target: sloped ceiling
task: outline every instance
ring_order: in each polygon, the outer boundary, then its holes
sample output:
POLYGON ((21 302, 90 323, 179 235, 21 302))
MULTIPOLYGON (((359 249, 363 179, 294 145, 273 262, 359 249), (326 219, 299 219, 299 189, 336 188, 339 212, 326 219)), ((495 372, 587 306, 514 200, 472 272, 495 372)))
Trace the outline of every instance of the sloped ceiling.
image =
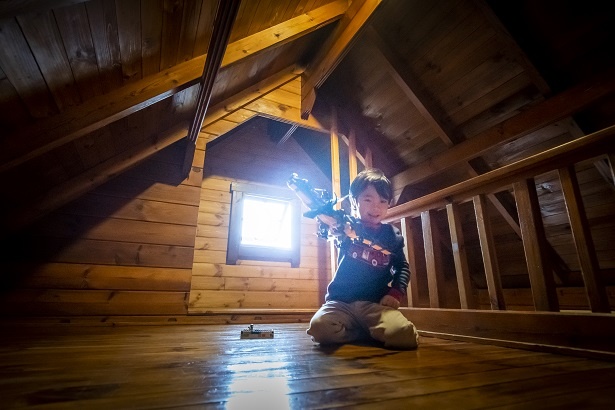
MULTIPOLYGON (((487 1, 480 0, 404 1, 316 0, 242 1, 209 104, 227 103, 237 96, 286 69, 302 71, 301 99, 303 115, 328 127, 334 114, 341 134, 356 133, 359 154, 371 149, 375 166, 381 167, 393 180, 400 203, 613 123, 613 102, 606 97, 613 94, 613 13, 598 5, 579 2, 487 1), (517 131, 504 135, 494 132, 505 121, 514 121, 517 131), (553 97, 562 96, 574 106, 560 111, 553 97), (471 152, 468 140, 485 141, 471 152)), ((122 169, 100 170, 96 167, 131 150, 140 151, 139 159, 187 135, 213 25, 217 1, 135 0, 118 2, 109 0, 4 1, 0 6, 0 170, 2 213, 7 217, 57 188, 81 177, 88 181, 105 180, 122 169)), ((283 122, 304 126, 302 122, 284 118, 283 122)))

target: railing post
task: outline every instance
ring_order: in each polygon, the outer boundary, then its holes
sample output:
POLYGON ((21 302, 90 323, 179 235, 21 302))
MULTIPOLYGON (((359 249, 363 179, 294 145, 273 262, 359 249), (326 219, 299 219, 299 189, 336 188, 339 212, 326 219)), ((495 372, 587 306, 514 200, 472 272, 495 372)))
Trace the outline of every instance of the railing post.
POLYGON ((600 269, 590 229, 581 195, 574 165, 561 168, 558 170, 573 237, 575 244, 590 307, 592 312, 610 312, 610 307, 607 293, 600 276, 600 269))
POLYGON ((487 210, 487 204, 485 194, 479 194, 473 198, 482 255, 483 259, 491 309, 494 310, 506 310, 503 294, 494 241, 487 210))
POLYGON ((405 252, 408 260, 410 271, 410 279, 407 296, 408 298, 408 306, 413 307, 418 307, 419 303, 417 271, 416 250, 413 231, 411 228, 411 218, 401 218, 400 222, 401 224, 401 233, 405 240, 405 252))
POLYGON ((457 279, 460 298, 461 309, 477 309, 478 305, 477 300, 473 292, 467 260, 465 245, 461 221, 457 204, 451 203, 446 206, 451 238, 451 242, 457 279))
POLYGON ((513 184, 523 244, 533 298, 535 310, 540 311, 559 311, 559 304, 550 262, 548 244, 545 233, 534 179, 529 178, 513 184))
POLYGON ((437 227, 434 218, 435 211, 431 210, 422 212, 421 215, 427 274, 429 294, 430 307, 435 308, 440 308, 444 307, 444 297, 442 289, 444 285, 444 276, 442 262, 442 255, 440 242, 438 238, 437 227))

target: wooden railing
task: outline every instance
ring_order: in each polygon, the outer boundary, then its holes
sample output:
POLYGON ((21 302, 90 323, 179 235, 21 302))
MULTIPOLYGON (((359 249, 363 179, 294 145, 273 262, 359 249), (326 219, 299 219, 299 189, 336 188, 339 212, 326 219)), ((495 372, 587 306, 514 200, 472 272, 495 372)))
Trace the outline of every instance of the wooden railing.
MULTIPOLYGON (((476 336, 468 325, 462 333, 452 322, 458 318, 458 312, 474 312, 471 320, 475 329, 482 326, 475 321, 480 319, 477 301, 473 294, 458 208, 461 203, 472 201, 474 205, 491 311, 506 311, 492 232, 486 212, 486 199, 488 195, 512 188, 517 202, 519 221, 535 312, 523 312, 530 315, 541 312, 554 312, 551 317, 567 315, 560 311, 555 283, 551 267, 549 247, 543 225, 534 178, 538 175, 555 170, 559 173, 564 198, 591 313, 581 314, 585 317, 606 315, 611 327, 615 327, 606 290, 601 275, 575 171, 574 164, 589 159, 611 153, 615 147, 615 125, 602 130, 431 194, 391 208, 385 222, 399 223, 410 247, 406 250, 412 255, 411 218, 420 218, 422 223, 430 310, 436 309, 449 312, 448 316, 425 316, 424 320, 418 302, 416 275, 412 276, 409 291, 409 310, 407 316, 425 323, 424 328, 433 329, 435 333, 448 332, 476 336), (438 237, 433 221, 434 212, 446 209, 451 237, 451 244, 457 280, 461 309, 442 309, 442 299, 444 280, 438 247, 438 237), (450 321, 448 330, 432 323, 441 320, 450 321)), ((494 334, 500 334, 503 329, 492 324, 484 326, 491 328, 480 336, 492 338, 494 334)), ((597 331, 598 322, 587 323, 595 329, 586 330, 588 337, 597 331)), ((541 340, 539 335, 538 339, 521 337, 515 339, 535 343, 541 340)), ((554 343, 573 347, 575 342, 554 343)), ((601 334, 611 340, 615 337, 612 332, 607 335, 601 334)), ((570 335, 563 335, 563 339, 571 340, 570 335)), ((585 348, 593 349, 596 345, 591 344, 585 348)), ((534 326, 536 333, 542 333, 534 326)), ((517 331, 508 329, 512 334, 517 331)))

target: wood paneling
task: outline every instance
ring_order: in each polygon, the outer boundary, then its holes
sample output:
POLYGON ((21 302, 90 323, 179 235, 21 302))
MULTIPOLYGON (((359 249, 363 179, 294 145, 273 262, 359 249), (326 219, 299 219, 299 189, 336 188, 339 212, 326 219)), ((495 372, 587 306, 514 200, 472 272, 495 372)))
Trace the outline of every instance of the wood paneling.
POLYGON ((201 189, 199 214, 190 297, 189 313, 201 313, 218 308, 317 308, 322 302, 322 282, 327 280, 327 244, 312 237, 316 230, 315 221, 303 219, 301 225, 302 234, 300 268, 291 268, 288 263, 276 262, 241 261, 235 266, 225 265, 231 197, 229 189, 232 181, 260 183, 285 187, 286 181, 294 171, 309 179, 316 186, 324 186, 326 179, 312 161, 292 137, 279 146, 267 133, 267 119, 256 118, 233 130, 229 136, 215 141, 205 149, 204 177, 201 189))
POLYGON ((23 245, 31 246, 32 251, 27 254, 19 248, 21 239, 11 246, 17 249, 7 262, 7 273, 14 283, 11 292, 1 299, 0 310, 3 314, 44 316, 55 315, 154 315, 186 314, 198 213, 199 188, 188 179, 182 181, 173 170, 181 167, 176 147, 172 146, 132 169, 129 173, 108 182, 92 192, 72 202, 40 221, 30 229, 23 245))

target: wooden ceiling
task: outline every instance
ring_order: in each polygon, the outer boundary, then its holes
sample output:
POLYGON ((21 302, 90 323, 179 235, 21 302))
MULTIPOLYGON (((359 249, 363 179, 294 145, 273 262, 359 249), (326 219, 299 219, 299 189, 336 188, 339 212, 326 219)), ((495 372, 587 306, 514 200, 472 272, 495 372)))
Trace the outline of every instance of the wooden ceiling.
MULTIPOLYGON (((334 111, 342 134, 356 133, 359 153, 372 150, 375 164, 393 179, 399 201, 405 201, 612 124, 613 52, 615 16, 604 7, 572 1, 560 2, 457 0, 426 1, 312 0, 245 0, 241 3, 213 89, 208 114, 218 109, 234 115, 216 135, 222 135, 252 115, 263 115, 311 129, 328 128, 334 111), (231 109, 249 93, 262 94, 276 88, 279 96, 273 108, 255 108, 254 104, 241 113, 231 109), (292 73, 300 84, 275 80, 292 73), (284 102, 281 97, 302 102, 300 108, 284 102)), ((0 209, 7 220, 24 207, 30 209, 29 221, 91 189, 157 151, 184 138, 194 113, 199 84, 212 33, 217 0, 164 0, 43 0, 1 2, 0 9, 0 179, 2 186, 0 209), (45 207, 32 206, 46 198, 45 207)))

